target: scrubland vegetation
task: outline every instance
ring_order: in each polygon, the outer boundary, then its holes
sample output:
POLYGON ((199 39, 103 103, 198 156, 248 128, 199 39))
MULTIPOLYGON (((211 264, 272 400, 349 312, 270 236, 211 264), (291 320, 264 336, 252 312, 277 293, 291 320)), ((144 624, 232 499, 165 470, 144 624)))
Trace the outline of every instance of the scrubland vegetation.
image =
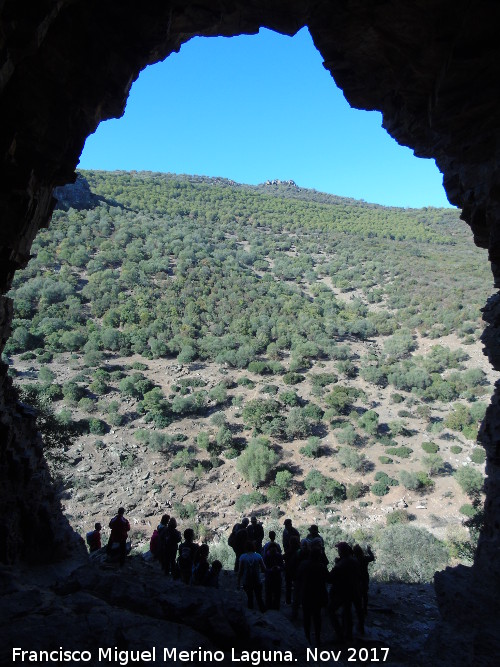
POLYGON ((223 180, 144 173, 83 173, 97 199, 83 208, 80 200, 67 210, 56 210, 50 227, 37 235, 28 267, 16 275, 13 290, 15 318, 5 353, 23 400, 37 408, 48 457, 71 500, 66 504, 78 527, 117 503, 120 495, 108 476, 101 489, 99 467, 118 460, 121 484, 129 483, 128 510, 151 514, 151 507, 169 507, 220 535, 239 513, 256 511, 270 523, 286 512, 299 524, 315 519, 334 540, 346 533, 361 541, 377 538, 379 576, 414 581, 427 580, 451 558, 471 558, 480 515, 484 451, 475 441, 491 392, 493 376, 480 354, 481 311, 492 286, 485 254, 473 246, 469 233, 455 210, 386 208, 286 186, 241 186, 223 180), (85 483, 68 462, 74 451, 91 465, 92 485, 85 483), (134 486, 139 471, 153 479, 147 488, 134 486), (398 567, 383 555, 398 552, 398 567))

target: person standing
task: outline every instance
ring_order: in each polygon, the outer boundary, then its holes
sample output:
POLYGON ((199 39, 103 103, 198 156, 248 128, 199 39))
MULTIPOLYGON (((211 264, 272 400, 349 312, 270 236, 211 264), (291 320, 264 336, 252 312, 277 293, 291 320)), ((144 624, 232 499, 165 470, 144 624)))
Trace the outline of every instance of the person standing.
POLYGON ((248 608, 253 610, 254 604, 254 594, 261 612, 266 611, 262 597, 262 587, 260 573, 266 571, 262 556, 255 551, 253 542, 247 541, 245 553, 242 554, 239 560, 238 579, 238 587, 242 584, 247 596, 248 608))
POLYGON ((375 557, 369 545, 366 547, 366 555, 360 545, 356 544, 353 548, 353 556, 357 559, 360 566, 361 580, 361 597, 364 617, 366 617, 368 604, 369 576, 368 567, 369 563, 374 561, 375 557))
POLYGON ((322 607, 326 606, 328 601, 328 595, 326 586, 328 578, 328 570, 322 558, 321 548, 313 547, 310 551, 309 558, 301 563, 297 572, 297 577, 300 601, 302 606, 304 632, 307 640, 311 645, 311 620, 314 627, 316 646, 320 646, 321 640, 321 613, 322 607))
POLYGON ((111 554, 113 544, 117 543, 119 546, 119 559, 120 567, 124 565, 126 554, 126 544, 128 533, 130 530, 130 523, 124 516, 125 511, 123 507, 120 507, 116 516, 110 521, 109 526, 111 532, 107 547, 108 554, 111 554))
POLYGON ((86 534, 86 541, 89 547, 89 552, 92 553, 100 549, 101 549, 101 536, 100 532, 102 528, 101 523, 95 523, 95 530, 91 531, 86 534))

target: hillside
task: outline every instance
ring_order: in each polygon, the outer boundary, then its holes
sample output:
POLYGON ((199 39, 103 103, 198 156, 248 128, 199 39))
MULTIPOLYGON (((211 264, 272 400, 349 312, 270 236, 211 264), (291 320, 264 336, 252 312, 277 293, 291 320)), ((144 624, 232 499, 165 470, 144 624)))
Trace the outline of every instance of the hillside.
POLYGON ((291 184, 244 186, 224 180, 166 174, 84 172, 77 188, 65 187, 64 206, 55 212, 50 228, 39 233, 28 268, 17 274, 13 288, 15 318, 6 353, 23 399, 38 408, 49 461, 57 478, 66 514, 81 535, 124 505, 133 523, 132 541, 139 550, 146 548, 152 528, 167 508, 186 525, 196 525, 199 538, 220 541, 218 553, 228 559, 223 537, 242 513, 257 512, 267 528, 278 525, 285 513, 298 525, 321 524, 330 549, 341 534, 362 542, 376 540, 378 576, 413 581, 427 580, 451 558, 470 556, 471 538, 462 521, 476 512, 472 500, 482 487, 484 452, 476 443, 477 430, 496 379, 480 349, 481 309, 489 293, 490 278, 484 252, 473 246, 468 230, 453 210, 388 208, 301 189, 291 184), (402 524, 406 537, 431 556, 427 571, 417 573, 410 564, 399 569, 383 558, 386 524, 402 524))

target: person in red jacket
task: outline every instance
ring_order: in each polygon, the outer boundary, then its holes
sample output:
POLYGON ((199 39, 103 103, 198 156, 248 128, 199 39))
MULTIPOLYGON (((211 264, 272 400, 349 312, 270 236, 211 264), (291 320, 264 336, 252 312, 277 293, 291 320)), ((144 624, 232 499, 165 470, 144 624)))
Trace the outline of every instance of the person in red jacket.
POLYGON ((126 554, 126 544, 128 533, 130 530, 130 523, 124 516, 125 511, 123 507, 120 507, 116 516, 110 521, 109 525, 111 532, 107 548, 108 555, 111 553, 112 546, 115 542, 119 544, 119 558, 120 566, 124 565, 126 554))

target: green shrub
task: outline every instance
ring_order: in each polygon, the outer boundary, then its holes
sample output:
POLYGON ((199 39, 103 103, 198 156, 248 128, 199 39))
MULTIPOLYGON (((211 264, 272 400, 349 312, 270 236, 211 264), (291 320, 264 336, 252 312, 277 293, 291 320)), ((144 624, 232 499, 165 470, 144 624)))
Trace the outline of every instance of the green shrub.
POLYGON ((387 484, 382 481, 377 481, 370 487, 370 491, 375 495, 378 496, 382 496, 386 495, 389 491, 389 488, 387 484))
POLYGON ((389 486, 398 486, 399 484, 398 480, 394 478, 392 478, 386 473, 382 471, 378 471, 375 475, 374 479, 376 480, 374 481, 381 481, 389 486))
POLYGON ((393 463, 393 459, 389 457, 383 455, 378 457, 380 462, 383 464, 389 464, 393 463))
POLYGON ((461 446, 457 445, 452 445, 450 448, 451 453, 456 454, 462 453, 463 449, 461 446))
POLYGON ((339 444, 354 445, 357 439, 357 434, 352 424, 348 423, 336 430, 335 435, 336 439, 339 444))
POLYGON ((461 513, 467 517, 470 518, 474 517, 478 512, 478 509, 476 508, 471 504, 463 504, 459 509, 460 513, 461 513))
POLYGON ((400 480, 403 485, 407 490, 423 491, 434 486, 432 481, 425 472, 421 471, 417 472, 403 470, 400 474, 400 480))
POLYGON ((97 408, 95 401, 88 397, 84 397, 79 400, 78 405, 79 409, 85 412, 90 414, 95 412, 97 408))
POLYGON ((346 498, 349 500, 354 500, 363 496, 366 489, 365 485, 360 482, 355 482, 357 483, 349 484, 346 488, 346 498))
POLYGON ((422 449, 427 453, 431 454, 435 454, 439 451, 439 447, 436 443, 432 442, 423 442, 422 445, 422 449))
POLYGON ((251 440, 247 447, 237 459, 236 468, 241 475, 254 486, 257 486, 266 480, 270 472, 278 460, 278 456, 270 446, 270 440, 260 437, 251 440))
POLYGON ((285 490, 277 485, 270 485, 267 490, 267 499, 271 504, 278 505, 285 500, 287 495, 285 490))
POLYGON ((378 432, 379 417, 378 413, 373 410, 368 410, 361 416, 357 424, 370 435, 374 435, 378 432))
POLYGON ((485 450, 481 447, 477 447, 472 450, 470 457, 472 462, 478 464, 483 464, 485 461, 486 457, 485 450))
POLYGON ((344 467, 350 468, 356 471, 361 471, 364 467, 366 463, 366 457, 358 452, 358 451, 351 447, 340 447, 337 456, 339 463, 344 467))
POLYGON ((308 438, 307 444, 303 447, 300 448, 299 452, 303 455, 310 458, 316 458, 320 457, 322 453, 321 442, 320 438, 316 436, 311 436, 313 437, 308 438))
POLYGON ((248 494, 243 494, 238 497, 235 503, 236 509, 240 512, 244 512, 250 508, 260 505, 266 502, 266 496, 261 493, 257 491, 253 491, 248 494))
POLYGON ((430 476, 434 476, 444 471, 444 460, 440 455, 436 454, 430 454, 422 458, 422 462, 427 470, 430 476))
POLYGON ((286 470, 282 470, 277 472, 275 478, 275 482, 276 486, 284 490, 284 491, 288 490, 290 486, 293 479, 293 475, 290 471, 286 470))
POLYGON ((90 434, 98 435, 102 435, 106 434, 109 430, 108 425, 104 421, 97 418, 92 418, 88 420, 88 426, 90 434))
POLYGON ((382 580, 412 583, 427 583, 432 581, 436 571, 444 568, 448 562, 448 549, 430 533, 424 529, 405 524, 397 524, 388 527, 381 531, 377 544, 377 558, 373 572, 382 580))
POLYGON ((288 385, 294 385, 304 381, 305 380, 305 376, 304 375, 292 372, 288 372, 283 375, 283 382, 288 385))
POLYGON ((408 523, 410 520, 410 515, 406 509, 397 509, 387 515, 386 522, 387 525, 392 525, 404 523, 408 523))
POLYGON ((398 447, 390 447, 386 449, 386 452, 391 455, 397 456, 401 458, 409 458, 410 454, 414 451, 410 448, 405 446, 402 446, 398 447))
POLYGON ((472 496, 482 491, 484 482, 483 475, 477 470, 467 466, 465 466, 458 469, 453 475, 462 489, 467 495, 472 496))

